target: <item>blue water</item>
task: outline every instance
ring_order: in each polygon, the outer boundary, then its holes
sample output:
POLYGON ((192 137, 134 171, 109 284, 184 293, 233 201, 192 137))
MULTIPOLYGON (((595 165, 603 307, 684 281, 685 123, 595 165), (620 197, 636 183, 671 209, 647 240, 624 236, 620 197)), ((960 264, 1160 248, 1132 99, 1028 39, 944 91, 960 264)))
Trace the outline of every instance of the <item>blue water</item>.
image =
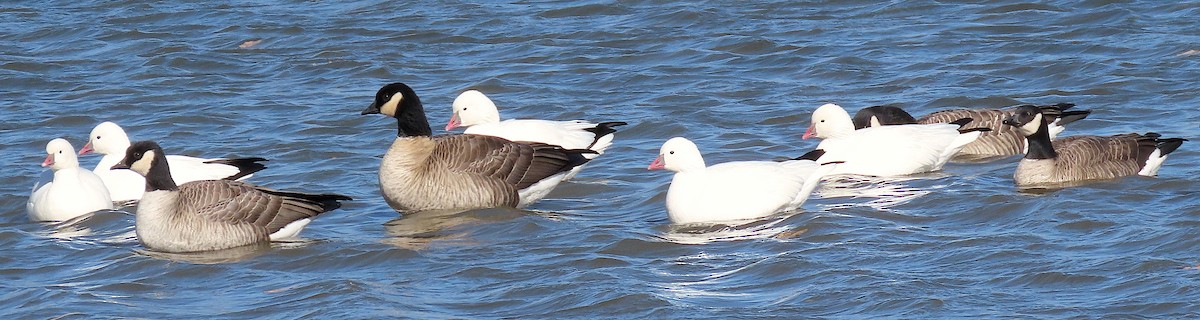
MULTIPOLYGON (((387 1, 154 3, 140 4, 85 0, 0 3, 0 162, 6 163, 0 193, 0 318, 712 318, 1199 318, 1200 208, 1198 175, 1200 47, 1200 2, 1113 1, 982 1, 975 3, 841 1, 834 3, 785 1, 676 3, 667 1, 467 3, 408 3, 387 1), (667 222, 663 201, 670 174, 644 170, 667 138, 683 135, 698 143, 708 163, 795 157, 817 144, 801 138, 811 110, 828 101, 853 109, 879 104, 899 105, 918 115, 950 107, 994 108, 1023 103, 1071 102, 1093 113, 1064 133, 1101 135, 1151 131, 1192 140, 1171 156, 1157 178, 1133 177, 1038 194, 1018 192, 1011 182, 1016 158, 947 166, 943 172, 902 179, 848 182, 824 187, 797 213, 735 227, 681 228, 667 222), (169 255, 145 251, 133 235, 133 209, 100 213, 67 226, 29 222, 23 211, 31 186, 47 173, 39 167, 47 140, 63 136, 80 148, 94 124, 117 121, 136 139, 157 139, 169 153, 210 156, 262 156, 272 161, 250 181, 276 189, 344 193, 357 199, 317 219, 302 234, 308 241, 220 253, 169 255), (492 209, 450 214, 397 214, 382 201, 375 178, 381 155, 395 136, 394 120, 359 114, 381 85, 403 81, 417 90, 436 129, 449 120, 451 100, 464 89, 478 88, 497 102, 504 117, 625 121, 614 146, 579 176, 527 210, 492 209)), ((83 157, 89 169, 99 159, 83 157)))

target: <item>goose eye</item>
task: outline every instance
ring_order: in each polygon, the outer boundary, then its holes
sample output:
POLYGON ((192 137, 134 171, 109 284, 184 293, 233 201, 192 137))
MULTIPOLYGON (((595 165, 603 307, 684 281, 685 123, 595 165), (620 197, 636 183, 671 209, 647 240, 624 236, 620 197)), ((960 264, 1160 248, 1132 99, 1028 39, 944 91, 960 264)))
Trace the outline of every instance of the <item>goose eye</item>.
POLYGON ((675 152, 673 151, 669 151, 669 154, 675 154, 675 152))
POLYGON ((96 136, 97 141, 98 140, 101 139, 101 136, 96 136))
POLYGON ((463 111, 467 111, 467 108, 464 107, 462 110, 463 111))
POLYGON ((820 122, 824 123, 826 121, 824 120, 820 120, 820 122))
POLYGON ((59 150, 58 153, 61 154, 63 153, 62 150, 59 150))

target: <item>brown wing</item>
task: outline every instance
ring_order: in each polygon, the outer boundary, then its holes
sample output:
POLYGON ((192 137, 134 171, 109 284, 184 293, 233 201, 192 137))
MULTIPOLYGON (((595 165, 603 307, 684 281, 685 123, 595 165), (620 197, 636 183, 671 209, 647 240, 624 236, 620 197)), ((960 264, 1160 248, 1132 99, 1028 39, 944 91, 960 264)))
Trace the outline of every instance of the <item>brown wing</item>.
POLYGON ((1153 147, 1153 139, 1146 139, 1141 135, 1132 133, 1113 136, 1074 136, 1053 140, 1053 146, 1058 155, 1057 170, 1069 176, 1087 179, 1104 179, 1132 175, 1138 172, 1145 161, 1139 161, 1142 141, 1148 141, 1153 147))
POLYGON ((520 190, 557 173, 567 171, 588 161, 580 154, 592 152, 585 150, 566 150, 561 147, 539 143, 513 142, 502 138, 478 135, 445 135, 435 137, 436 146, 431 156, 430 163, 442 164, 449 170, 469 173, 501 180, 520 190))
POLYGON ((983 154, 1002 155, 1019 154, 1024 150, 1025 138, 1015 127, 1002 124, 1003 119, 1012 114, 1015 109, 998 110, 994 109, 956 109, 939 111, 919 118, 918 123, 926 124, 933 123, 947 123, 964 118, 973 118, 971 122, 966 124, 962 129, 979 128, 988 128, 992 130, 982 133, 978 139, 967 146, 961 152, 967 154, 983 154))
POLYGON ((348 197, 333 195, 318 195, 283 192, 261 188, 243 182, 226 180, 207 180, 188 183, 180 186, 180 208, 186 212, 208 220, 236 224, 249 224, 263 228, 270 234, 281 229, 291 222, 312 217, 340 206, 337 200, 349 200, 348 197))

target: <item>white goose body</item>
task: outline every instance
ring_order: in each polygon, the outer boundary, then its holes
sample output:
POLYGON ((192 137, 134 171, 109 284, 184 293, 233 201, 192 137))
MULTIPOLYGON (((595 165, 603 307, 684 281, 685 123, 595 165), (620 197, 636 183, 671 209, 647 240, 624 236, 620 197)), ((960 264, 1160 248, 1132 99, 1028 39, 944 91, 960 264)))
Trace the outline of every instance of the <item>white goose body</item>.
POLYGON ((919 124, 884 126, 856 130, 848 113, 838 105, 826 104, 814 111, 811 125, 804 138, 814 136, 825 139, 815 148, 825 151, 820 161, 827 162, 836 161, 845 163, 838 165, 831 174, 854 174, 887 177, 937 171, 966 145, 980 137, 980 131, 960 132, 960 125, 952 124, 919 124))
POLYGON ((144 141, 132 145, 120 163, 114 169, 129 169, 147 177, 147 190, 139 202, 135 216, 135 231, 140 242, 148 249, 165 252, 190 252, 220 250, 293 237, 317 215, 340 207, 342 201, 351 198, 332 194, 312 194, 272 190, 233 180, 202 180, 176 185, 169 174, 169 166, 160 147, 152 142, 144 141))
POLYGON ((650 165, 649 170, 666 169, 675 172, 666 197, 666 206, 670 220, 675 224, 708 223, 755 219, 796 209, 804 203, 823 176, 832 170, 834 166, 821 166, 810 160, 791 160, 782 162, 764 161, 738 161, 706 166, 695 144, 684 138, 677 137, 669 140, 663 145, 658 158, 650 165))
POLYGON ((432 136, 420 99, 410 87, 401 83, 393 83, 383 87, 377 92, 375 100, 362 114, 383 114, 397 119, 398 136, 383 157, 379 176, 380 188, 386 202, 394 209, 400 211, 418 211, 448 209, 469 209, 499 207, 524 207, 544 197, 566 178, 570 171, 589 160, 586 156, 596 152, 589 150, 567 150, 559 146, 533 142, 516 142, 498 137, 482 135, 450 135, 432 136))
MULTIPOLYGON (((501 121, 497 106, 482 93, 476 90, 466 90, 454 100, 452 117, 445 129, 450 130, 461 126, 466 127, 465 134, 485 135, 499 137, 514 141, 538 142, 562 147, 566 149, 588 149, 596 152, 584 156, 593 159, 603 153, 611 145, 615 135, 614 127, 627 124, 623 122, 606 122, 598 124, 582 120, 559 121, 535 119, 511 119, 501 121)), ((566 179, 574 177, 584 166, 578 166, 569 173, 566 179)))
POLYGON ((73 148, 65 139, 54 139, 47 144, 47 157, 42 166, 49 166, 54 170, 53 181, 36 188, 32 193, 27 203, 26 209, 30 219, 37 221, 65 221, 86 214, 100 210, 113 209, 113 204, 107 189, 99 177, 90 171, 80 167, 73 148))
MULTIPOLYGON (((89 143, 80 150, 80 154, 86 154, 93 151, 103 156, 93 171, 101 178, 110 191, 113 201, 121 202, 134 201, 142 197, 145 187, 145 178, 138 174, 128 170, 114 170, 110 168, 120 162, 124 156, 125 151, 131 144, 127 135, 121 127, 111 122, 103 122, 95 127, 89 136, 89 143)), ((170 165, 172 178, 179 184, 193 181, 229 179, 242 180, 252 177, 252 173, 267 168, 258 162, 267 160, 260 158, 201 158, 179 155, 167 155, 166 158, 170 165)))

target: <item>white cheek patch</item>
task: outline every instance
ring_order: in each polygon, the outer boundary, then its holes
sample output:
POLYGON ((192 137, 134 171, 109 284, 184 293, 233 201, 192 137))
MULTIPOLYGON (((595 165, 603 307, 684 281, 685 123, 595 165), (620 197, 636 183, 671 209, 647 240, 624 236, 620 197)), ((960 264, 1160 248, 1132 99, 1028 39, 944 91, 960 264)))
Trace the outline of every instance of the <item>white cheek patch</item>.
POLYGON ((871 119, 870 127, 881 127, 882 125, 881 123, 876 116, 872 116, 871 119))
POLYGON ((1033 120, 1019 127, 1022 133, 1027 136, 1036 133, 1041 126, 1043 121, 1042 115, 1039 113, 1035 114, 1033 120))
POLYGON ((146 152, 142 157, 134 162, 129 168, 145 177, 148 173, 152 164, 156 156, 155 152, 152 150, 146 152))
POLYGON ((403 94, 399 93, 395 93, 389 101, 380 106, 380 110, 383 114, 394 117, 398 108, 399 104, 403 98, 403 94))

